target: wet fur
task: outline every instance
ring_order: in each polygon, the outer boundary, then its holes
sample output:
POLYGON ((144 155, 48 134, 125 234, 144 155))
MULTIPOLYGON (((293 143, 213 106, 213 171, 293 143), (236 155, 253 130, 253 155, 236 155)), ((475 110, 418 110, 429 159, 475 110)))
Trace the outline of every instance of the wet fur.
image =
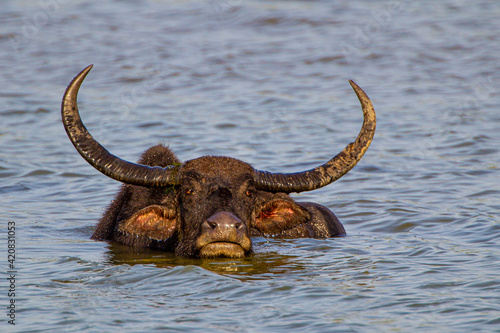
MULTIPOLYGON (((259 236, 283 238, 320 238, 346 235, 342 225, 333 213, 325 207, 315 203, 296 203, 288 194, 257 191, 253 194, 252 207, 247 207, 248 200, 241 196, 236 198, 239 189, 231 187, 244 182, 253 176, 253 169, 246 163, 228 157, 203 157, 185 163, 181 169, 183 181, 201 189, 206 185, 197 182, 196 177, 198 173, 206 177, 211 177, 228 188, 217 196, 217 202, 200 200, 189 204, 189 196, 180 192, 179 187, 161 188, 123 185, 99 222, 92 237, 99 240, 110 240, 136 247, 156 248, 175 252, 181 256, 197 256, 194 246, 198 230, 196 225, 192 226, 182 218, 189 212, 194 220, 202 221, 207 218, 202 212, 216 211, 220 207, 224 206, 240 215, 248 216, 248 236, 259 236), (147 234, 134 231, 135 213, 152 205, 156 205, 165 211, 161 218, 146 219, 145 224, 167 225, 174 222, 175 230, 167 240, 155 236, 152 230, 147 234), (175 221, 168 220, 175 215, 175 221), (252 208, 253 212, 247 210, 252 208)), ((138 161, 139 164, 164 167, 181 163, 168 146, 158 145, 147 150, 138 161)), ((184 192, 187 185, 183 186, 184 192)), ((246 252, 251 253, 251 248, 246 252)))

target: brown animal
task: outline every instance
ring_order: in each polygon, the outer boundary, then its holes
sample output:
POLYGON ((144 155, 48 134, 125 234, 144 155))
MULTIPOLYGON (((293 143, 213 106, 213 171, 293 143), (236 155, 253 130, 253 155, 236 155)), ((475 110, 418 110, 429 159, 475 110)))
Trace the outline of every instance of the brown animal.
POLYGON ((376 125, 375 111, 369 98, 354 82, 350 82, 361 103, 364 115, 364 122, 357 139, 325 164, 304 172, 282 174, 256 170, 246 163, 229 157, 205 156, 181 163, 169 148, 161 145, 153 146, 144 153, 137 164, 125 161, 111 154, 93 138, 82 123, 77 106, 77 93, 85 77, 91 69, 92 65, 86 68, 73 79, 64 95, 62 105, 62 117, 65 129, 74 146, 84 159, 106 176, 125 183, 99 222, 92 238, 102 240, 113 240, 130 246, 156 248, 175 252, 178 256, 193 257, 243 257, 252 253, 251 236, 288 238, 307 237, 321 238, 345 235, 344 227, 330 210, 316 203, 295 202, 287 193, 313 190, 325 186, 338 179, 354 167, 366 151, 372 141, 376 125))

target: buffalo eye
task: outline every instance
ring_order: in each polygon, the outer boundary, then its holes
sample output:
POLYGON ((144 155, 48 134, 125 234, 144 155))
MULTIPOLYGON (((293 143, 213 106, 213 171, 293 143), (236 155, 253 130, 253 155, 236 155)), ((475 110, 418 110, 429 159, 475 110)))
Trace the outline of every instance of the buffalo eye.
POLYGON ((251 197, 253 196, 254 192, 255 191, 249 190, 248 190, 245 192, 246 196, 251 197))
POLYGON ((185 194, 190 195, 194 193, 194 190, 190 189, 186 189, 185 192, 185 194))

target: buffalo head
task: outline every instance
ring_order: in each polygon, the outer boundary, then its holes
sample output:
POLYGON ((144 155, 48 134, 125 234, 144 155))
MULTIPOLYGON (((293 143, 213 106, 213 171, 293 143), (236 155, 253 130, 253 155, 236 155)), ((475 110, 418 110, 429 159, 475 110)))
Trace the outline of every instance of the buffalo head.
POLYGON ((313 169, 295 173, 274 173, 256 170, 246 163, 229 157, 205 156, 181 163, 169 148, 161 145, 152 147, 144 153, 138 163, 127 162, 111 154, 93 138, 82 123, 77 106, 77 95, 79 88, 92 66, 88 66, 72 80, 64 95, 62 105, 62 117, 65 129, 72 143, 84 159, 103 174, 125 184, 100 221, 92 238, 106 240, 114 240, 131 246, 158 248, 176 252, 179 256, 198 257, 244 257, 252 252, 251 236, 296 237, 328 237, 345 235, 345 230, 333 213, 325 207, 314 203, 299 203, 289 197, 287 193, 313 190, 328 185, 341 177, 356 165, 368 148, 373 138, 376 124, 375 111, 368 97, 354 82, 350 82, 361 103, 364 116, 364 122, 357 139, 329 161, 313 169))

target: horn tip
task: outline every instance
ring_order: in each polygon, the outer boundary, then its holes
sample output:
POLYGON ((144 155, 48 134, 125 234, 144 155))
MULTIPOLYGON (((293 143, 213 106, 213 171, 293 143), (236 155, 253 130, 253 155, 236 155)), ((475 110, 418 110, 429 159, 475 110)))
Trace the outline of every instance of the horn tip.
POLYGON ((365 100, 369 100, 368 96, 366 94, 362 88, 357 85, 354 81, 350 80, 349 81, 349 82, 352 88, 353 89, 360 100, 362 99, 365 100))
POLYGON ((93 68, 93 64, 91 64, 89 65, 83 69, 82 73, 87 73, 93 68))
POLYGON ((360 88, 355 82, 349 79, 348 81, 353 88, 353 89, 360 88))

